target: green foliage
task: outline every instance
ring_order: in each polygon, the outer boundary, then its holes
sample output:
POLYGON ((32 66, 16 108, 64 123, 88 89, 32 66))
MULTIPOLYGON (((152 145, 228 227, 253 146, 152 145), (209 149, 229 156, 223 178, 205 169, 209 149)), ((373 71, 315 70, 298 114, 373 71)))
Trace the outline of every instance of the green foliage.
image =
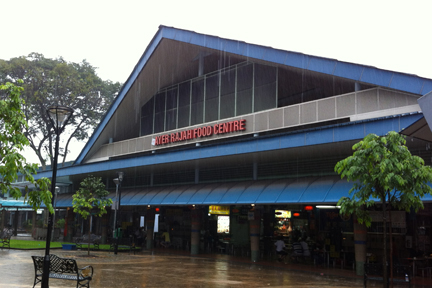
POLYGON ((87 139, 94 128, 105 113, 121 86, 119 82, 104 81, 97 76, 96 69, 84 60, 80 63, 66 62, 63 58, 53 59, 45 58, 42 54, 32 53, 26 57, 13 58, 8 61, 0 60, 0 83, 8 81, 17 82, 19 78, 24 80, 24 92, 22 96, 25 101, 24 112, 25 120, 29 125, 24 127, 23 134, 29 140, 30 146, 36 153, 44 168, 48 157, 53 164, 55 135, 46 112, 46 107, 53 105, 62 105, 74 109, 74 113, 70 119, 65 130, 62 135, 63 140, 59 152, 65 161, 71 139, 81 141, 87 139))
POLYGON ((432 190, 428 183, 432 181, 432 169, 428 166, 424 166, 424 160, 417 156, 413 156, 405 145, 406 143, 404 136, 392 131, 382 137, 372 134, 367 135, 363 140, 353 146, 354 154, 336 163, 335 170, 341 177, 353 182, 353 187, 350 191, 350 197, 342 197, 337 204, 341 206, 341 213, 348 214, 355 213, 359 223, 363 223, 369 228, 371 224, 371 220, 367 208, 373 206, 377 200, 382 203, 388 202, 391 206, 400 210, 410 211, 413 208, 416 212, 423 207, 421 198, 427 194, 432 194, 432 190))
POLYGON ((64 228, 65 226, 66 220, 64 219, 58 219, 60 220, 56 221, 55 227, 58 228, 64 228))
POLYGON ((104 214, 107 213, 105 207, 112 204, 112 200, 106 197, 109 193, 105 188, 100 177, 89 176, 81 182, 81 186, 79 190, 73 195, 73 202, 72 200, 73 208, 75 213, 79 213, 84 219, 87 219, 89 215, 94 213, 96 216, 100 217, 104 214))
MULTIPOLYGON (((18 199, 22 197, 22 193, 19 188, 10 184, 17 180, 19 173, 23 175, 26 180, 37 188, 30 192, 27 185, 24 189, 26 193, 25 200, 35 210, 39 208, 43 202, 52 214, 53 210, 51 203, 52 195, 48 188, 50 184, 49 179, 43 178, 35 180, 33 175, 37 174, 37 165, 28 163, 22 154, 24 147, 29 146, 29 142, 22 131, 26 129, 27 125, 24 113, 21 109, 25 102, 20 98, 23 88, 8 82, 0 87, 0 177, 0 189, 3 194, 8 192, 11 197, 18 199)), ((23 80, 17 80, 18 84, 22 84, 23 80)))

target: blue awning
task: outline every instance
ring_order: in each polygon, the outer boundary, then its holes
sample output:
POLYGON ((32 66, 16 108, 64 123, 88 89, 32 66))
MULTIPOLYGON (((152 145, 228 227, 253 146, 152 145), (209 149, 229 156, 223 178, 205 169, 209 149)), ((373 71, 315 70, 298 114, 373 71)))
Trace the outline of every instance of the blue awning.
MULTIPOLYGON (((336 204, 342 196, 349 196, 349 192, 352 187, 352 183, 337 176, 325 176, 323 177, 315 177, 294 179, 251 181, 191 185, 160 187, 153 187, 129 189, 124 189, 120 192, 122 197, 121 202, 121 206, 138 206, 157 205, 161 206, 176 205, 235 205, 258 204, 336 204)), ((57 207, 72 207, 72 198, 71 194, 60 194, 57 200, 57 207)), ((428 195, 423 198, 423 201, 432 201, 432 196, 428 195)), ((115 200, 115 191, 110 193, 108 197, 115 200)))

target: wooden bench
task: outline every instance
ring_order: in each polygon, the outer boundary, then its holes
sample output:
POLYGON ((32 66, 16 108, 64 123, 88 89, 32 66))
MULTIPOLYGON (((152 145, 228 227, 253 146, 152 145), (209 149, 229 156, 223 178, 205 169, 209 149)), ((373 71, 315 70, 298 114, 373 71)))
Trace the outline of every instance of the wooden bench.
MULTIPOLYGON (((76 261, 74 259, 62 258, 52 254, 49 255, 50 259, 49 274, 49 278, 53 278, 58 279, 76 281, 77 283, 77 287, 90 287, 90 281, 92 280, 93 272, 93 266, 87 266, 82 268, 78 268, 76 261)), ((43 268, 44 256, 32 256, 34 265, 35 273, 34 285, 33 288, 42 281, 43 268)))
POLYGON ((96 234, 91 234, 90 237, 90 241, 88 235, 83 235, 82 237, 78 237, 74 238, 75 240, 76 248, 78 249, 82 249, 82 246, 89 246, 93 245, 94 249, 99 250, 99 246, 101 241, 101 236, 95 235, 96 234))
POLYGON ((11 249, 10 248, 10 240, 12 235, 12 231, 6 230, 2 232, 0 236, 0 242, 2 249, 5 248, 11 249))
MULTIPOLYGON (((382 281, 384 280, 383 275, 383 263, 364 263, 364 288, 368 287, 367 286, 367 280, 375 280, 382 281)), ((409 287, 411 287, 412 267, 407 265, 393 265, 393 282, 403 282, 407 283, 409 287)), ((387 270, 388 282, 386 283, 390 283, 390 268, 391 267, 387 266, 387 270)))

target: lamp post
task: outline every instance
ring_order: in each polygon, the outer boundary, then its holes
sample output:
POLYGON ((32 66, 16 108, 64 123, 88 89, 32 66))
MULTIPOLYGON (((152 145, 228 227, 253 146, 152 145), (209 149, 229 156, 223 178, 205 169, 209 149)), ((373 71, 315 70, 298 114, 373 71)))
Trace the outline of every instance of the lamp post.
POLYGON ((54 208, 53 221, 54 229, 52 230, 52 234, 51 238, 54 239, 55 224, 56 214, 56 206, 58 193, 60 190, 60 189, 57 185, 55 188, 55 196, 52 197, 55 197, 53 208, 54 208))
MULTIPOLYGON (((56 135, 56 139, 54 153, 55 151, 52 166, 52 170, 51 189, 52 197, 51 204, 54 206, 56 196, 55 189, 56 185, 57 165, 57 160, 59 152, 59 141, 60 135, 63 131, 68 121, 73 113, 73 109, 68 107, 55 105, 47 108, 47 113, 49 117, 52 127, 56 135)), ((50 250, 51 234, 53 226, 53 214, 49 214, 48 225, 47 229, 45 254, 43 266, 42 281, 41 288, 49 288, 49 278, 50 256, 49 254, 50 250)))
POLYGON ((116 185, 116 199, 114 207, 115 208, 114 221, 115 244, 114 245, 114 254, 117 254, 118 250, 118 240, 117 221, 117 210, 119 210, 120 206, 121 196, 121 192, 119 192, 119 186, 121 183, 123 179, 123 172, 118 172, 118 178, 113 179, 113 180, 116 185))

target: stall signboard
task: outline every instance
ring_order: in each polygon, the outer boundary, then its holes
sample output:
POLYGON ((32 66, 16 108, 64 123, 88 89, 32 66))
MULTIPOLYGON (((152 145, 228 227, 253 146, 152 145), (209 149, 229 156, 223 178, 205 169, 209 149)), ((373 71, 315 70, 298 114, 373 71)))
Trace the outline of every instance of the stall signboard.
POLYGON ((209 207, 209 214, 224 215, 229 215, 230 213, 230 207, 228 206, 222 206, 212 205, 210 206, 209 207))
POLYGON ((291 211, 283 210, 275 210, 275 217, 278 218, 291 218, 291 211))

